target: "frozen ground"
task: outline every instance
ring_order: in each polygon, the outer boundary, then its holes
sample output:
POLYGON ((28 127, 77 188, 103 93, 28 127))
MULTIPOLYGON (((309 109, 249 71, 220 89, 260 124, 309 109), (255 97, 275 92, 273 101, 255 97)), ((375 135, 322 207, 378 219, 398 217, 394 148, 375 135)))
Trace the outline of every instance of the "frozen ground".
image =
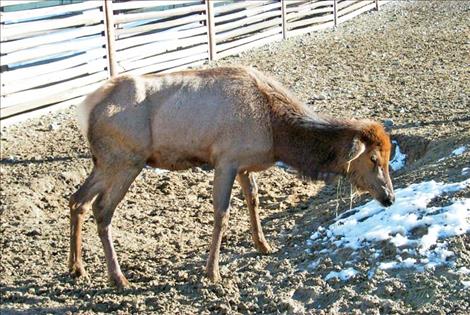
POLYGON ((288 170, 278 167, 259 174, 261 217, 267 239, 276 250, 272 255, 259 255, 252 246, 247 211, 239 187, 234 189, 229 230, 222 246, 221 263, 222 283, 211 284, 203 275, 212 228, 212 210, 211 205, 212 173, 197 169, 181 172, 156 172, 148 168, 142 172, 117 210, 114 220, 116 248, 125 274, 134 286, 120 293, 108 286, 102 248, 91 216, 84 224, 84 261, 91 280, 75 282, 67 275, 68 229, 67 199, 85 178, 91 167, 88 151, 69 110, 3 129, 1 134, 0 187, 0 314, 129 313, 192 314, 196 313, 389 314, 467 314, 470 307, 470 236, 468 230, 468 209, 470 166, 470 131, 468 54, 470 1, 415 1, 389 4, 380 12, 364 15, 339 27, 337 31, 327 31, 268 45, 253 51, 212 64, 241 64, 254 66, 275 76, 315 109, 339 117, 364 117, 387 121, 393 137, 406 157, 404 166, 392 174, 398 197, 396 206, 385 210, 364 196, 357 196, 349 209, 349 185, 343 184, 343 198, 336 201, 336 186, 302 181, 288 170), (334 213, 339 202, 338 218, 334 213), (360 240, 354 238, 361 230, 360 240))

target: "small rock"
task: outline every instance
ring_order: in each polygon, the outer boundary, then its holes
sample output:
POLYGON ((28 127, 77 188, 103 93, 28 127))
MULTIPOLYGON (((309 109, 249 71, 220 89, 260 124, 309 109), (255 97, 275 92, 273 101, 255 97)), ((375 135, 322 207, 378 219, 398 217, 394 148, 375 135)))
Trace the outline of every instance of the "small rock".
POLYGON ((26 236, 30 236, 30 237, 34 236, 38 236, 42 235, 41 231, 38 229, 35 228, 31 230, 26 233, 26 236))
POLYGON ((384 119, 383 122, 384 127, 387 129, 389 129, 393 127, 394 125, 394 121, 391 119, 384 119))

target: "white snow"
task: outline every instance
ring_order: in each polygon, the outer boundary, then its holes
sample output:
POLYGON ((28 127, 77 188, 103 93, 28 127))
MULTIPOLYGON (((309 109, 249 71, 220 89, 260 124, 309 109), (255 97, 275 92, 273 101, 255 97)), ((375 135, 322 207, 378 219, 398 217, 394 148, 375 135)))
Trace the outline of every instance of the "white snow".
POLYGON ((156 174, 159 174, 157 175, 168 173, 169 171, 165 169, 155 168, 152 167, 148 165, 146 165, 145 168, 148 169, 149 169, 156 174))
POLYGON ((406 156, 405 154, 400 151, 400 148, 397 142, 398 141, 393 140, 392 143, 396 144, 395 154, 393 158, 390 162, 390 166, 394 172, 404 167, 405 166, 406 156))
POLYGON ((346 269, 345 269, 338 272, 333 271, 326 275, 325 280, 328 280, 334 278, 338 278, 343 281, 346 281, 353 277, 357 275, 358 271, 351 267, 346 269))
POLYGON ((464 145, 462 146, 461 146, 451 152, 451 156, 457 156, 463 154, 466 150, 466 146, 464 145))
MULTIPOLYGON (((324 253, 330 254, 334 252, 330 247, 339 248, 349 247, 356 251, 362 248, 372 249, 381 241, 391 242, 397 249, 397 255, 393 260, 379 261, 382 254, 379 246, 370 254, 378 260, 377 268, 382 269, 409 268, 413 267, 419 270, 430 269, 443 265, 453 266, 452 260, 454 253, 448 249, 446 238, 470 232, 470 198, 451 199, 449 204, 445 206, 428 206, 432 200, 441 195, 458 191, 470 186, 470 178, 463 181, 454 183, 446 183, 431 181, 413 184, 407 187, 396 190, 396 202, 387 209, 374 200, 345 212, 328 227, 319 229, 307 240, 307 245, 320 242, 323 246, 321 251, 312 252, 315 256, 324 253)), ((336 273, 330 273, 328 277, 334 277, 336 273)))
POLYGON ((288 169, 289 167, 288 165, 280 161, 279 161, 275 163, 276 166, 282 169, 288 169))
POLYGON ((470 173, 470 168, 468 167, 464 167, 462 170, 462 175, 469 175, 470 173))
POLYGON ((439 162, 443 161, 451 157, 453 157, 458 156, 463 154, 467 149, 466 145, 463 145, 455 149, 451 152, 449 156, 441 158, 437 161, 439 162))
POLYGON ((465 289, 470 289, 470 281, 466 281, 462 280, 461 282, 463 285, 465 289))

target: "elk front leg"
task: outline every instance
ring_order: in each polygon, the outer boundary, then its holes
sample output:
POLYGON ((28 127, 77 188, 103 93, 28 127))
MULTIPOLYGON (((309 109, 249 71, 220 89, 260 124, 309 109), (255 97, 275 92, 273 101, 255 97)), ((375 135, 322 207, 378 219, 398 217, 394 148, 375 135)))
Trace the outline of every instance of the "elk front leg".
POLYGON ((270 246, 267 242, 264 235, 260 221, 258 210, 259 203, 258 192, 258 188, 253 174, 247 172, 239 173, 237 178, 240 185, 245 196, 246 201, 248 206, 251 228, 251 233, 255 248, 264 254, 270 253, 272 250, 270 246))
POLYGON ((213 236, 206 268, 207 276, 214 282, 220 281, 219 262, 219 257, 222 235, 227 227, 229 215, 229 210, 231 191, 236 175, 236 169, 232 167, 216 167, 213 188, 214 223, 214 227, 213 236))

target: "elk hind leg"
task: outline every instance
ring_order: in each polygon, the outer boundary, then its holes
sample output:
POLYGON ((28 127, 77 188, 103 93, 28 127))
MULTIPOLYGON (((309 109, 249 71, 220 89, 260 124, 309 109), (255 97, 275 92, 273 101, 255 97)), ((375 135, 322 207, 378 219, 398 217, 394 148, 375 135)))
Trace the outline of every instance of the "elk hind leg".
POLYGON ((220 247, 221 245, 222 237, 228 225, 229 211, 230 200, 232 187, 236 176, 236 169, 230 166, 218 166, 215 170, 213 189, 214 222, 214 227, 211 246, 206 267, 207 276, 214 282, 220 281, 219 262, 220 247))
POLYGON ((100 192, 100 182, 98 178, 99 176, 97 170, 95 168, 81 187, 72 195, 69 201, 70 215, 70 248, 69 261, 68 265, 70 274, 74 277, 81 277, 86 275, 82 260, 82 235, 81 235, 83 223, 86 212, 90 209, 93 202, 100 192))
POLYGON ((121 271, 117 256, 113 244, 111 222, 115 209, 126 193, 132 183, 141 170, 144 164, 138 166, 134 165, 124 165, 116 163, 120 165, 120 169, 113 172, 109 172, 106 178, 106 188, 93 204, 93 211, 97 226, 98 234, 104 249, 108 273, 110 280, 116 287, 121 288, 127 287, 129 283, 121 271))
POLYGON ((254 243, 255 248, 259 250, 261 253, 266 254, 272 252, 272 250, 270 246, 266 240, 263 232, 260 220, 258 208, 259 207, 258 188, 253 173, 243 172, 238 174, 237 179, 241 187, 245 197, 249 211, 252 238, 254 243))

